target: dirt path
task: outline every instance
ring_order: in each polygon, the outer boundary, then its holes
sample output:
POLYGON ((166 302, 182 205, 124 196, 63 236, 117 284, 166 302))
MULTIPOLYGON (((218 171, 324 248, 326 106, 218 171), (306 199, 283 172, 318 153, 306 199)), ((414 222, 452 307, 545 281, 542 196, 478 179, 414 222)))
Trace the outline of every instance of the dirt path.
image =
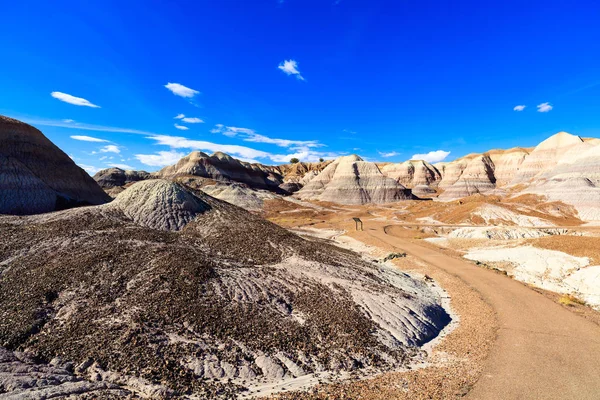
POLYGON ((443 250, 436 250, 417 244, 412 240, 395 236, 393 226, 368 231, 370 236, 404 251, 421 260, 456 276, 480 293, 496 311, 500 326, 497 339, 487 360, 482 376, 467 397, 477 399, 600 399, 600 326, 580 317, 520 283, 496 272, 477 267, 471 263, 444 254, 443 250))

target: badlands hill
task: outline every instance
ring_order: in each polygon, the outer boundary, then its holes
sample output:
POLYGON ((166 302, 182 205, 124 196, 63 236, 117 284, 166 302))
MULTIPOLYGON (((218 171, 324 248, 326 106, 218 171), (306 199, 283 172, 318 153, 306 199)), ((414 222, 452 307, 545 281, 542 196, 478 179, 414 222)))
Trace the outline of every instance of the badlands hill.
POLYGON ((125 170, 114 167, 112 168, 104 169, 97 172, 92 178, 110 195, 114 197, 125 189, 125 188, 133 183, 150 178, 151 174, 145 171, 125 170))
POLYGON ((373 264, 354 254, 320 242, 308 241, 235 206, 167 180, 147 180, 133 184, 109 204, 25 217, 0 216, 0 229, 4 234, 0 250, 0 386, 6 396, 37 398, 88 396, 120 398, 131 396, 155 398, 183 395, 199 398, 233 398, 249 389, 281 383, 288 379, 320 373, 364 370, 371 373, 399 368, 419 353, 418 346, 433 338, 449 320, 437 295, 428 285, 385 265, 373 264))
POLYGON ((107 202, 110 198, 87 173, 75 164, 68 155, 63 152, 34 127, 11 118, 0 116, 0 214, 18 214, 22 215, 48 212, 81 205, 100 204, 107 202))
POLYGON ((300 190, 296 194, 300 199, 326 201, 348 204, 383 203, 390 202, 412 198, 411 191, 403 186, 395 179, 385 176, 375 163, 364 161, 356 155, 339 157, 331 163, 317 175, 313 178, 300 190))
POLYGON ((188 175, 212 179, 216 181, 233 182, 238 182, 243 183, 253 188, 270 190, 276 192, 281 192, 279 186, 283 181, 276 168, 265 166, 261 164, 252 164, 240 161, 222 152, 217 152, 210 156, 202 152, 196 151, 184 157, 174 165, 166 167, 154 174, 155 177, 170 179, 175 177, 188 175))

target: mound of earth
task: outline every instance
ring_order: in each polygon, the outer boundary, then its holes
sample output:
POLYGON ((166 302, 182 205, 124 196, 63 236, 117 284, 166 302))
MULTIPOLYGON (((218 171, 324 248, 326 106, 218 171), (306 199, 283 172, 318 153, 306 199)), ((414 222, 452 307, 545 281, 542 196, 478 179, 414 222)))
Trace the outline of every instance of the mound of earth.
POLYGON ((375 163, 364 161, 356 155, 352 155, 338 158, 331 163, 320 173, 308 182, 296 195, 301 199, 315 200, 335 202, 344 204, 384 203, 413 198, 410 190, 399 184, 396 180, 383 175, 375 163))
POLYGON ((222 152, 217 152, 210 156, 202 152, 194 151, 180 160, 174 165, 166 167, 154 174, 157 178, 172 179, 178 176, 192 175, 198 177, 209 178, 218 181, 243 183, 253 188, 270 190, 277 192, 281 192, 279 186, 283 181, 281 176, 276 171, 276 169, 258 164, 252 164, 240 161, 222 152))
POLYGON ((101 170, 94 175, 93 178, 100 186, 103 189, 110 195, 116 195, 122 191, 132 183, 151 178, 151 174, 145 171, 129 170, 124 170, 120 168, 113 167, 111 168, 101 170))
POLYGON ((557 165, 561 157, 568 151, 575 146, 579 145, 584 142, 579 136, 573 135, 566 132, 559 132, 540 143, 525 159, 521 165, 511 184, 527 183, 538 175, 552 168, 557 165))
POLYGON ((277 167, 283 177, 283 183, 279 187, 290 193, 296 192, 310 181, 313 177, 317 175, 333 161, 329 160, 327 161, 311 163, 301 162, 291 164, 281 165, 277 167))
POLYGON ((198 398, 232 398, 260 386, 280 384, 292 378, 326 372, 363 371, 373 373, 399 368, 419 353, 419 346, 437 335, 449 319, 438 295, 423 281, 418 281, 386 264, 372 264, 357 255, 321 242, 307 241, 240 208, 174 182, 159 180, 151 180, 135 183, 110 204, 24 217, 0 216, 0 316, 0 383, 5 396, 48 398, 39 391, 101 398, 190 396, 198 398), (21 382, 37 376, 37 382, 21 382))
POLYGON ((551 200, 560 201, 573 205, 577 210, 581 219, 590 221, 595 220, 600 220, 600 146, 597 141, 586 141, 574 146, 562 156, 555 167, 545 172, 524 190, 528 193, 533 193, 546 196, 551 200))
POLYGON ((530 150, 518 147, 507 150, 492 150, 487 153, 494 165, 494 175, 496 186, 501 187, 508 185, 514 178, 518 172, 521 165, 529 154, 530 150))
POLYGON ((385 165, 381 169, 382 174, 397 180, 402 185, 408 188, 413 188, 419 186, 437 187, 438 182, 441 180, 441 175, 435 167, 426 161, 420 160, 410 160, 399 164, 395 163, 385 165))
POLYGON ((111 199, 86 172, 75 164, 68 155, 63 152, 34 127, 11 118, 0 116, 0 194, 0 214, 22 215, 43 213, 82 205, 101 204, 111 199))
POLYGON ((494 174, 494 164, 487 153, 475 157, 470 160, 456 182, 451 185, 446 187, 444 192, 438 197, 441 199, 455 199, 469 196, 474 194, 487 192, 496 188, 495 184, 496 180, 494 174))

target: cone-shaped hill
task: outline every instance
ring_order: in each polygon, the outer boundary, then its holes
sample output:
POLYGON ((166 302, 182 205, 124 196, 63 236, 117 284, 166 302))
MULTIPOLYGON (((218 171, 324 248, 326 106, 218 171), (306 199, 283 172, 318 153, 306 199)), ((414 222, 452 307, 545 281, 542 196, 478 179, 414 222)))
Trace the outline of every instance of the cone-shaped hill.
POLYGON ((0 383, 3 390, 24 396, 40 390, 67 396, 91 392, 95 396, 120 398, 131 396, 155 398, 184 395, 199 398, 234 398, 247 389, 278 384, 286 379, 327 371, 339 372, 366 369, 373 372, 397 369, 419 353, 418 346, 434 337, 449 320, 438 295, 427 284, 385 265, 370 263, 355 254, 324 243, 306 240, 242 209, 176 183, 159 179, 135 183, 109 204, 24 217, 0 216, 0 229, 3 233, 0 255, 0 362, 3 373, 0 383))

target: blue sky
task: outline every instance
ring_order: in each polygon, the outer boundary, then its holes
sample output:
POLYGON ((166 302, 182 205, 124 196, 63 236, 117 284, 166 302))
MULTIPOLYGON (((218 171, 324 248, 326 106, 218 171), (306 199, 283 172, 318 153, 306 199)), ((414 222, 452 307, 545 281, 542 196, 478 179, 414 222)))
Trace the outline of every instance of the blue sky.
POLYGON ((600 137, 600 5, 594 1, 509 1, 495 2, 467 1, 292 0, 214 1, 27 1, 3 3, 0 30, 0 113, 32 123, 90 172, 113 165, 153 171, 194 150, 224 151, 239 158, 271 164, 284 163, 295 155, 306 162, 355 152, 369 160, 402 161, 423 153, 430 161, 449 160, 474 152, 517 146, 532 146, 561 129, 583 136, 600 137))

